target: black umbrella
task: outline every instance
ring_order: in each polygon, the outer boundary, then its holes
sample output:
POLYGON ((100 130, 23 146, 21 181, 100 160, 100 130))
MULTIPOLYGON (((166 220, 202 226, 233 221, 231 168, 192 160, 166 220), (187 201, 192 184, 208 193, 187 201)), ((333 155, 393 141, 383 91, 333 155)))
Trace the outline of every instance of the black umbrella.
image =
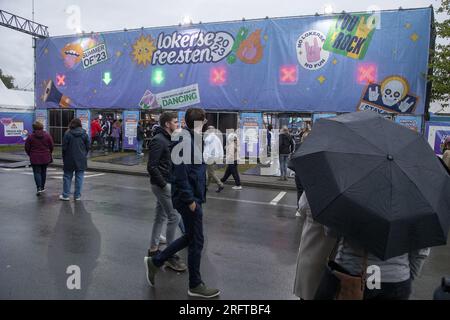
POLYGON ((369 111, 347 114, 333 118, 318 119, 312 131, 293 157, 292 162, 304 188, 315 220, 351 240, 356 242, 378 257, 383 260, 418 249, 445 244, 450 226, 450 177, 425 139, 417 133, 382 117, 374 112, 369 111))

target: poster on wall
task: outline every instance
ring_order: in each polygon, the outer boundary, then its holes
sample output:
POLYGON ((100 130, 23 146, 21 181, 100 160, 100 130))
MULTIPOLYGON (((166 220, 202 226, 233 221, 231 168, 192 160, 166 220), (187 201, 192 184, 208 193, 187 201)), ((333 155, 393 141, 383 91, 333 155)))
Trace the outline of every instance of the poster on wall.
POLYGON ((131 149, 136 150, 137 142, 137 125, 139 120, 140 112, 138 111, 124 111, 123 114, 124 123, 123 132, 123 149, 131 149))
POLYGON ((430 145, 433 149, 436 155, 442 156, 443 152, 443 146, 446 138, 450 136, 450 123, 440 122, 426 122, 426 131, 425 136, 430 145))
POLYGON ((422 133, 422 117, 420 116, 413 116, 399 115, 395 117, 395 122, 406 127, 419 133, 422 133))
POLYGON ((34 113, 0 113, 0 144, 23 144, 31 131, 32 133, 32 124, 34 116, 34 113))
POLYGON ((76 112, 76 117, 80 119, 82 124, 83 129, 86 130, 87 133, 90 138, 90 112, 89 110, 79 109, 76 112))
POLYGON ((258 146, 259 138, 259 129, 263 129, 262 118, 262 113, 240 113, 240 126, 241 130, 240 139, 240 157, 258 157, 258 152, 259 144, 258 146))
POLYGON ((46 109, 39 109, 35 111, 35 121, 42 123, 45 131, 48 131, 48 125, 47 127, 48 122, 47 111, 46 109))
POLYGON ((181 128, 185 126, 185 113, 187 112, 183 111, 179 111, 178 113, 178 117, 179 127, 181 128))

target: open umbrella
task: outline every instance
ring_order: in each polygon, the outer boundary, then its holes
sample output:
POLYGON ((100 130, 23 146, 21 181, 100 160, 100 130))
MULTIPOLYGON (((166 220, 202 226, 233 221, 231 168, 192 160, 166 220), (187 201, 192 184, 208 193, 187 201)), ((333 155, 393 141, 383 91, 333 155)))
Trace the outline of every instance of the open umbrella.
POLYGON ((445 244, 450 226, 450 177, 425 139, 416 132, 392 122, 373 112, 368 111, 346 114, 338 117, 321 119, 317 121, 311 133, 293 157, 292 162, 304 188, 315 220, 359 244, 378 257, 383 260, 409 252, 416 249, 445 244))

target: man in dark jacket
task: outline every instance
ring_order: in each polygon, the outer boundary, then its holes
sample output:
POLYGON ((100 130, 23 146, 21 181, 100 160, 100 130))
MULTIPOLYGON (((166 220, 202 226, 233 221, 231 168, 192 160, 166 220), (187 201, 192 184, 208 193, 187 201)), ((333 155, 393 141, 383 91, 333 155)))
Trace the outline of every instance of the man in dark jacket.
POLYGON ((104 142, 104 146, 106 144, 109 151, 113 150, 112 149, 112 136, 111 138, 112 130, 112 120, 110 116, 108 116, 105 120, 102 126, 102 134, 104 142))
POLYGON ((37 121, 33 123, 33 132, 27 139, 25 143, 25 152, 29 155, 30 159, 30 163, 32 167, 35 181, 37 189, 37 196, 41 195, 45 190, 46 175, 47 169, 48 164, 52 162, 52 154, 54 145, 52 137, 46 132, 44 130, 42 123, 37 121))
MULTIPOLYGON (((150 247, 148 251, 148 257, 156 256, 159 252, 160 237, 163 225, 167 219, 166 241, 168 245, 174 241, 176 229, 181 219, 179 214, 174 208, 172 203, 171 186, 172 165, 171 154, 171 135, 178 127, 177 114, 172 112, 164 112, 160 117, 160 126, 156 127, 155 134, 150 142, 149 149, 149 157, 147 167, 150 178, 152 191, 157 199, 156 209, 156 213, 152 231, 150 247)), ((178 272, 185 271, 187 267, 175 253, 164 263, 170 268, 178 272)))
POLYGON ((141 156, 145 154, 142 152, 143 148, 144 135, 145 133, 143 125, 143 121, 142 120, 138 122, 137 127, 137 151, 136 149, 137 155, 141 156))
POLYGON ((281 175, 280 176, 280 180, 287 180, 287 167, 290 154, 293 152, 294 148, 294 142, 292 137, 290 136, 289 131, 287 127, 283 127, 281 130, 281 134, 279 136, 279 158, 281 175))
POLYGON ((203 216, 202 205, 205 201, 206 189, 206 165, 203 161, 202 142, 201 133, 206 117, 204 109, 194 108, 186 110, 185 120, 187 128, 182 130, 181 135, 183 139, 173 150, 174 157, 180 157, 175 163, 173 168, 172 199, 175 208, 181 213, 186 230, 184 235, 170 244, 166 249, 157 255, 145 258, 145 264, 147 268, 147 279, 152 287, 155 283, 155 276, 159 269, 164 263, 168 259, 177 252, 188 246, 189 289, 187 295, 198 297, 207 298, 211 298, 220 294, 219 290, 206 287, 201 278, 200 271, 201 252, 203 248, 204 239, 202 218, 203 216), (185 153, 190 147, 190 156, 186 156, 189 152, 185 153), (182 146, 181 152, 176 153, 175 150, 180 151, 179 146, 182 146))
POLYGON ((82 127, 80 119, 76 118, 70 122, 68 131, 64 134, 62 147, 63 165, 63 169, 64 173, 63 178, 63 194, 60 195, 59 199, 65 201, 69 201, 70 192, 73 175, 75 172, 75 190, 74 197, 76 201, 81 200, 81 194, 84 177, 84 172, 87 168, 87 155, 89 151, 89 138, 86 132, 82 127))

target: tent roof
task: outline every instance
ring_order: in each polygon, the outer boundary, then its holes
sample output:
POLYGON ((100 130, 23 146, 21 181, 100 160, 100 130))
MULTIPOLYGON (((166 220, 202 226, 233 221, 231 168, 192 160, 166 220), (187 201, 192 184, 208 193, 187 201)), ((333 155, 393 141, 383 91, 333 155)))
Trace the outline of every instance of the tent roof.
POLYGON ((34 94, 33 92, 9 89, 4 85, 3 81, 0 81, 0 108, 16 109, 23 110, 34 109, 34 94))
POLYGON ((431 102, 430 105, 429 111, 432 113, 439 115, 446 115, 450 114, 450 106, 444 107, 442 106, 442 102, 431 102))

